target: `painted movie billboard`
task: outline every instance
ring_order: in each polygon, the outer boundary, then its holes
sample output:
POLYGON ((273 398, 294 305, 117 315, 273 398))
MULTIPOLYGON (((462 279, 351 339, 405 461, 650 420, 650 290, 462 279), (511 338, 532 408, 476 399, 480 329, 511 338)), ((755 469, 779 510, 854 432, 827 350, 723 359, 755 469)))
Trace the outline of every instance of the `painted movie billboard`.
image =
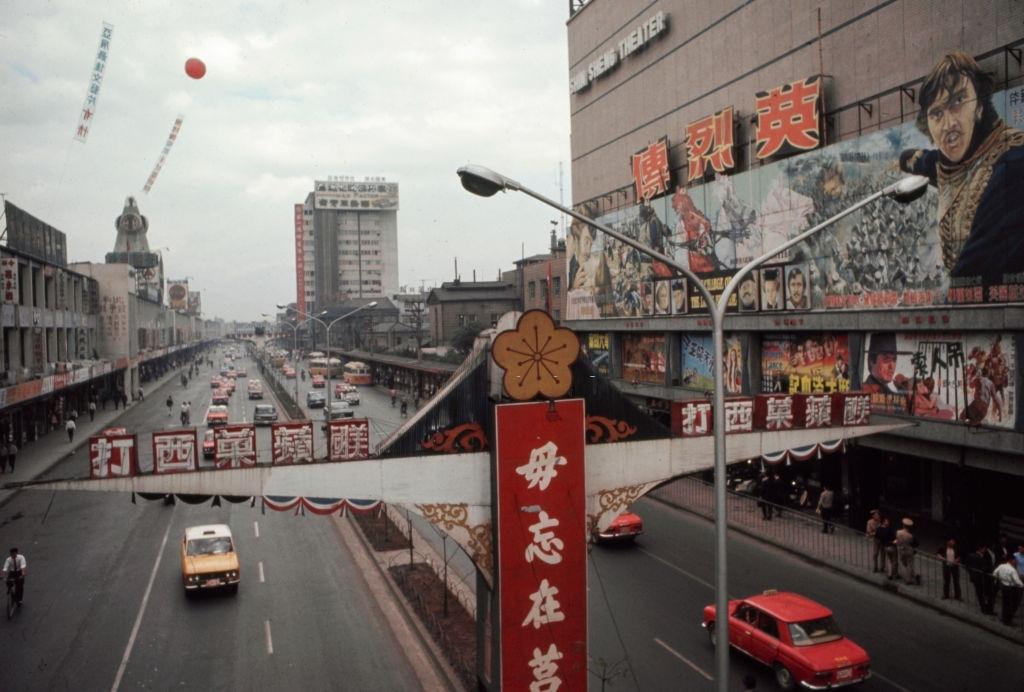
MULTIPOLYGON (((704 278, 722 276, 890 184, 908 172, 927 175, 931 182, 925 196, 907 205, 881 199, 848 216, 763 267, 749 288, 743 311, 857 310, 1024 302, 1024 172, 1024 86, 993 94, 984 77, 973 72, 971 63, 939 64, 922 89, 922 112, 918 120, 689 188, 681 187, 662 197, 599 217, 599 221, 669 256, 704 278)), ((568 320, 667 314, 645 303, 643 287, 673 277, 669 267, 576 222, 567 237, 569 275, 568 320)))
POLYGON ((880 332, 870 334, 864 356, 862 390, 871 394, 872 410, 878 413, 909 414, 918 417, 984 426, 1012 429, 1016 418, 1016 346, 1014 337, 999 333, 904 333, 880 332))
POLYGON ((843 333, 775 333, 762 335, 761 344, 761 368, 762 374, 761 393, 819 394, 850 391, 850 355, 847 335, 843 333))
MULTIPOLYGON (((714 390, 714 366, 713 343, 711 335, 707 334, 681 333, 681 386, 706 392, 714 390)), ((724 335, 723 373, 726 394, 739 395, 744 393, 744 351, 741 339, 737 336, 724 335)))

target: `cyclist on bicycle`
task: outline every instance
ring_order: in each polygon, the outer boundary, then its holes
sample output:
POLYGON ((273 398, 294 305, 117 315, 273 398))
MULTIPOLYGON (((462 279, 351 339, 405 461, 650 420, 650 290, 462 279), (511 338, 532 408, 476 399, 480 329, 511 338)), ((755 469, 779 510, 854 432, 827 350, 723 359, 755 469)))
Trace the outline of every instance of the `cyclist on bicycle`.
POLYGON ((14 597, 17 603, 21 606, 23 597, 24 581, 27 564, 24 556, 19 553, 17 548, 10 548, 10 556, 5 560, 2 571, 2 576, 9 585, 12 581, 15 589, 14 597))

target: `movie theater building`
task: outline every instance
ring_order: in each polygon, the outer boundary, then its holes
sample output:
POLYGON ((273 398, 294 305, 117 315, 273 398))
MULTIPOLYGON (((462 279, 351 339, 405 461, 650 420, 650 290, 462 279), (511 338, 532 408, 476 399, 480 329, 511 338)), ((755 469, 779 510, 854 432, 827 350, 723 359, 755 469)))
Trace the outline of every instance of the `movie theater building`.
MULTIPOLYGON (((597 0, 570 3, 567 87, 570 93, 573 204, 582 211, 682 263, 718 295, 740 267, 803 231, 828 220, 909 172, 931 179, 925 195, 905 205, 884 197, 872 202, 755 270, 730 301, 723 360, 728 397, 866 390, 872 394, 872 415, 895 417, 909 426, 835 449, 783 450, 758 462, 839 484, 850 497, 856 526, 875 505, 984 534, 1002 529, 1024 536, 1024 416, 1020 412, 1024 328, 1024 4, 1007 0, 985 2, 906 0, 796 2, 661 0, 597 0)), ((700 294, 671 268, 578 223, 567 236, 567 324, 582 334, 589 356, 633 399, 668 423, 673 402, 710 398, 713 361, 709 319, 700 294)))

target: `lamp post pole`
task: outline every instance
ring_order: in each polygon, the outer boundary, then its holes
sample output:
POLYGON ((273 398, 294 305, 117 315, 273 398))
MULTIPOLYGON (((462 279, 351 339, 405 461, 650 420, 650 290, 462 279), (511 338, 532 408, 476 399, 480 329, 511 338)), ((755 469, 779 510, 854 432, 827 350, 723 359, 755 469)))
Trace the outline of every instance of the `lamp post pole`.
MULTIPOLYGON (((331 328, 337 323, 363 310, 376 307, 377 302, 373 301, 348 312, 336 318, 326 325, 320 320, 316 318, 309 318, 315 320, 320 324, 325 326, 327 342, 327 379, 326 384, 327 390, 327 416, 329 416, 330 406, 332 400, 331 383, 331 373, 330 336, 331 328)), ((321 318, 327 312, 325 311, 320 314, 321 318)))
MULTIPOLYGON (((518 183, 484 167, 469 165, 457 170, 463 186, 469 191, 480 196, 491 196, 499 191, 520 191, 606 234, 671 267, 688 278, 704 298, 712 323, 714 363, 713 419, 716 553, 715 570, 715 601, 716 623, 722 623, 722 614, 728 611, 725 415, 724 369, 722 365, 724 350, 724 320, 729 299, 742 279, 763 263, 814 235, 830 225, 883 196, 906 202, 915 199, 924 193, 928 180, 920 176, 909 176, 899 180, 747 263, 736 272, 716 301, 704 283, 687 267, 643 244, 518 183)), ((726 616, 726 629, 718 635, 715 653, 717 689, 721 692, 728 692, 728 621, 726 616)))

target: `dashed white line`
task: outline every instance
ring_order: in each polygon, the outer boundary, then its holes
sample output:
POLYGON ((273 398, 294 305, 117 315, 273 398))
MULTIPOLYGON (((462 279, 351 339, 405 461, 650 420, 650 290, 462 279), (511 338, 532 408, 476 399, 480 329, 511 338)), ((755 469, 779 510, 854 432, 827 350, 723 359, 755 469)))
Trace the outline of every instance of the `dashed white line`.
POLYGON ((254 521, 254 529, 255 537, 259 539, 259 530, 258 521, 254 521))
POLYGON ((268 655, 272 655, 274 652, 271 631, 271 626, 269 620, 265 620, 265 624, 266 646, 268 655))
POLYGON ((168 539, 171 526, 169 522, 162 540, 142 601, 120 664, 110 691, 116 692, 119 687, 140 627, 142 618, 146 609, 154 582, 168 539))
POLYGON ((664 642, 657 638, 654 638, 654 642, 661 646, 674 656, 682 661, 705 678, 710 681, 714 680, 713 676, 701 668, 664 642))
POLYGON ((639 551, 686 576, 710 589, 714 590, 714 585, 707 581, 650 552, 643 548, 639 548, 639 551))
POLYGON ((262 561, 258 562, 258 567, 259 579, 260 583, 265 583, 264 569, 262 561))

